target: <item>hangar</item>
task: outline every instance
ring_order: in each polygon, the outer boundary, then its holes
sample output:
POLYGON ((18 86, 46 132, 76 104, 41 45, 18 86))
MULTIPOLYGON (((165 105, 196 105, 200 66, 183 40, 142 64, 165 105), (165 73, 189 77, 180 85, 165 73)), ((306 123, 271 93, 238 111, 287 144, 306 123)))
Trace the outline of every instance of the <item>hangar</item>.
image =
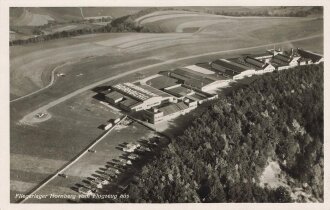
POLYGON ((130 83, 122 83, 111 86, 111 91, 105 95, 105 100, 111 104, 114 104, 118 106, 127 111, 138 111, 146 109, 159 105, 164 101, 172 102, 175 97, 171 95, 151 87, 147 85, 136 84, 130 83))
POLYGON ((227 59, 219 59, 217 60, 216 60, 211 63, 211 67, 216 70, 224 73, 230 76, 234 79, 240 79, 244 77, 249 75, 253 75, 255 72, 255 70, 253 68, 237 63, 227 59))
MULTIPOLYGON (((172 71, 169 71, 168 74, 169 76, 178 80, 186 87, 190 88, 191 89, 197 90, 205 92, 215 89, 223 84, 223 77, 219 78, 220 76, 221 75, 213 74, 206 74, 186 68, 180 68, 172 71)), ((195 70, 198 67, 194 67, 195 70)))

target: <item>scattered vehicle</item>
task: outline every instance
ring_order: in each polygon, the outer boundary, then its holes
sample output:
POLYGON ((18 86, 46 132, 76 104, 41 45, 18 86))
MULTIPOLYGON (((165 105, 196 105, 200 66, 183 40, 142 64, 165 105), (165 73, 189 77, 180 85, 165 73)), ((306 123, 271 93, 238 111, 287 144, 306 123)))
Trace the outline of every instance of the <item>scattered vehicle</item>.
POLYGON ((39 118, 45 117, 46 115, 46 113, 37 113, 35 116, 39 118))
POLYGON ((57 175, 64 178, 69 178, 67 177, 69 176, 63 173, 57 175))
POLYGON ((60 77, 64 77, 66 75, 63 73, 57 73, 57 76, 60 77))
POLYGON ((96 153, 96 150, 90 149, 88 149, 88 152, 95 153, 96 153))
POLYGON ((109 124, 104 125, 104 130, 109 130, 112 126, 113 128, 113 124, 111 123, 107 123, 109 124))
POLYGON ((132 160, 136 160, 136 159, 140 158, 140 156, 136 154, 131 154, 127 157, 132 160))
POLYGON ((148 147, 142 146, 141 147, 136 150, 136 151, 140 153, 151 152, 151 151, 148 147))
POLYGON ((103 185, 105 185, 109 184, 109 181, 101 177, 99 178, 98 178, 95 180, 99 182, 103 185))
POLYGON ((117 169, 113 168, 109 168, 107 171, 110 173, 116 174, 120 174, 121 172, 117 169))
POLYGON ((94 194, 91 189, 89 189, 85 187, 79 187, 78 190, 78 192, 83 194, 86 195, 94 195, 94 194))
POLYGON ((126 145, 127 146, 123 148, 123 151, 126 152, 130 152, 130 153, 135 151, 135 150, 141 146, 141 145, 137 143, 138 144, 130 143, 126 145))
POLYGON ((91 186, 101 189, 103 188, 102 184, 98 181, 94 180, 91 180, 90 182, 91 186))
POLYGON ((120 118, 116 118, 116 120, 115 118, 113 122, 116 124, 120 121, 120 118))

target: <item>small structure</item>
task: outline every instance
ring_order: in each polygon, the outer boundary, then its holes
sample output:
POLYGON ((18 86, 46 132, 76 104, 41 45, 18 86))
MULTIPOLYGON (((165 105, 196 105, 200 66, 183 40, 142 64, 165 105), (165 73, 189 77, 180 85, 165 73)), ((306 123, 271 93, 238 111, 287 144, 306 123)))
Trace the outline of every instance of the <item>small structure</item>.
POLYGON ((100 189, 103 187, 100 181, 95 180, 91 180, 90 183, 92 186, 100 189))
POLYGON ((119 118, 117 118, 113 120, 113 123, 116 124, 119 122, 120 122, 121 119, 119 118))
POLYGON ((90 149, 88 149, 88 152, 95 153, 96 153, 96 150, 90 149))
POLYGON ((132 160, 136 160, 136 159, 140 158, 140 156, 136 154, 131 154, 127 157, 132 160))
POLYGON ((109 130, 112 126, 113 128, 113 124, 111 123, 107 123, 109 124, 104 125, 104 130, 109 130))
POLYGON ((69 176, 63 173, 60 174, 57 175, 64 178, 67 178, 69 176))

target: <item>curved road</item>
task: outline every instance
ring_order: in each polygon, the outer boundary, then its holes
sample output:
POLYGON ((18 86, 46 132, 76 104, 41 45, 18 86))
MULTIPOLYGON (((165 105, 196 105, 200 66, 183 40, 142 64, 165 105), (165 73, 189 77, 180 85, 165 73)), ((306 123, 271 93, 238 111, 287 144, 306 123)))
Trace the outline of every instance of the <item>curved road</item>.
POLYGON ((47 110, 73 97, 83 92, 93 88, 107 82, 123 77, 133 73, 156 67, 167 64, 175 63, 176 62, 205 56, 210 55, 214 55, 224 53, 255 49, 260 48, 271 46, 278 44, 283 44, 298 41, 306 40, 324 36, 323 34, 319 34, 302 38, 273 43, 268 44, 242 48, 220 51, 204 53, 195 55, 178 58, 168 60, 160 63, 149 65, 128 71, 106 79, 96 82, 84 87, 77 90, 69 94, 55 100, 24 116, 20 121, 23 123, 30 123, 41 122, 49 119, 50 118, 40 119, 35 119, 35 114, 47 112, 47 110))
POLYGON ((64 67, 64 66, 69 64, 72 62, 66 62, 66 63, 59 65, 54 68, 51 73, 51 80, 48 85, 40 89, 23 96, 17 98, 10 101, 11 102, 19 101, 20 100, 35 94, 40 92, 48 88, 54 84, 55 80, 55 72, 60 68, 64 67))

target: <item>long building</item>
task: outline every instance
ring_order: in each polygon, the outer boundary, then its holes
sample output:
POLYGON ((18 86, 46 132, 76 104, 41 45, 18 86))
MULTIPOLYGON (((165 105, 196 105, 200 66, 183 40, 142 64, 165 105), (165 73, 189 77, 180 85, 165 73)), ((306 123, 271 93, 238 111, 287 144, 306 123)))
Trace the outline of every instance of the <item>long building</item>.
POLYGON ((181 115, 183 115, 191 111, 196 108, 197 108, 197 103, 198 102, 187 99, 186 100, 181 102, 168 104, 158 108, 153 108, 149 110, 145 110, 145 114, 144 116, 146 121, 150 123, 155 124, 173 119, 181 115))
POLYGON ((155 106, 159 105, 163 102, 173 102, 174 96, 154 88, 147 85, 136 84, 130 83, 121 83, 111 87, 111 91, 105 95, 105 100, 110 103, 114 104, 127 111, 138 111, 148 109, 155 106))
POLYGON ((227 59, 220 59, 213 61, 211 64, 211 66, 214 70, 219 71, 225 74, 230 76, 234 79, 240 79, 244 77, 249 75, 253 75, 255 73, 255 69, 254 69, 251 67, 237 63, 227 59))
POLYGON ((212 75, 213 74, 206 74, 196 71, 197 67, 191 67, 189 68, 194 68, 194 70, 192 70, 188 68, 181 68, 170 71, 168 73, 169 76, 178 80, 184 85, 189 88, 206 92, 216 88, 222 85, 222 78, 224 78, 216 74, 212 75))

